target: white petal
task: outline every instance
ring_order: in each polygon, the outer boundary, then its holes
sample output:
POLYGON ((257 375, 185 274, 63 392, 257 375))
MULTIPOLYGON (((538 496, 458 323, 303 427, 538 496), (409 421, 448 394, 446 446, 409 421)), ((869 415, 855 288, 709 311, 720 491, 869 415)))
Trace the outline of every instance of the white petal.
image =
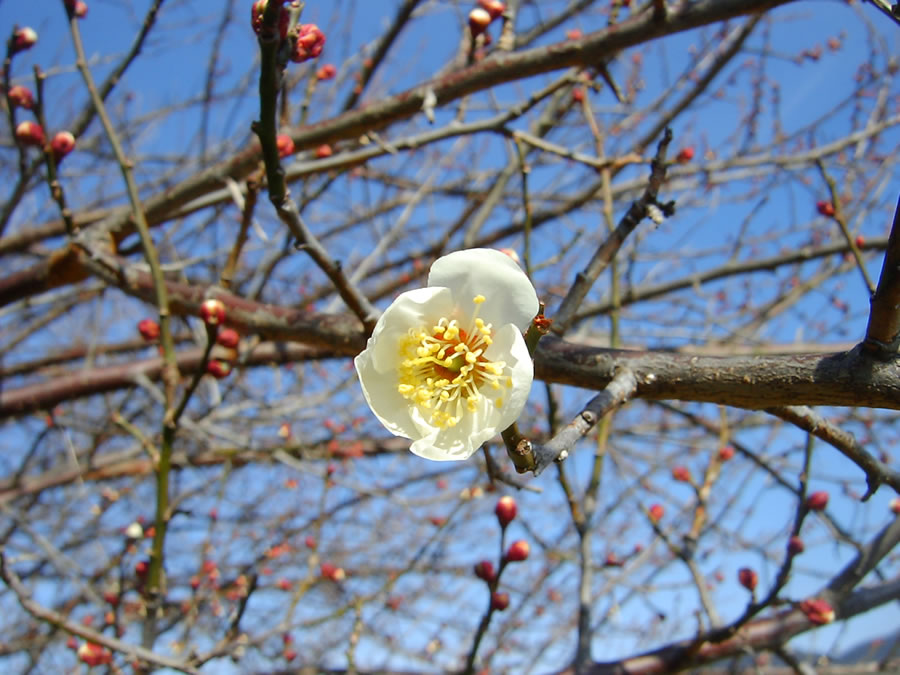
POLYGON ((395 373, 399 364, 400 354, 398 347, 400 338, 406 335, 410 328, 417 328, 424 325, 430 327, 436 320, 450 312, 454 306, 450 292, 443 288, 421 288, 405 292, 398 296, 379 318, 372 335, 368 341, 366 351, 372 350, 375 370, 380 373, 395 373))
POLYGON ((477 295, 483 295, 486 299, 480 309, 480 318, 496 327, 511 323, 524 331, 538 311, 539 303, 534 287, 519 266, 508 256, 494 249, 469 249, 451 253, 438 259, 431 268, 427 283, 431 287, 445 287, 450 289, 456 302, 465 315, 474 310, 470 300, 477 295))
POLYGON ((393 435, 408 438, 418 438, 420 435, 410 416, 410 404, 397 390, 398 384, 396 374, 377 372, 370 339, 370 346, 357 356, 354 361, 364 396, 370 408, 379 420, 393 435))
MULTIPOLYGON (((489 360, 504 360, 511 371, 512 387, 499 390, 504 399, 496 423, 497 429, 505 429, 518 419, 527 401, 533 381, 533 363, 522 335, 516 327, 508 324, 495 333, 493 344, 486 350, 485 355, 489 360)), ((489 392, 486 387, 482 392, 489 392)))

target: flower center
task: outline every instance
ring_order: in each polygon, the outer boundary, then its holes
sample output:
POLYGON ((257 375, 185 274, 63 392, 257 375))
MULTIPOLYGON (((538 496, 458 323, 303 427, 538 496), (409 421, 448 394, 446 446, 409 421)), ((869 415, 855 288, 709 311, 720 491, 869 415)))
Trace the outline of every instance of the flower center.
MULTIPOLYGON (((475 310, 467 330, 460 327, 458 320, 442 317, 430 329, 424 326, 412 329, 400 340, 399 393, 418 407, 434 426, 441 429, 455 426, 467 412, 475 413, 483 399, 482 388, 487 387, 496 392, 504 387, 511 388, 512 382, 505 361, 489 361, 483 353, 492 343, 492 327, 477 316, 485 297, 477 294, 473 299, 475 310)), ((503 406, 502 393, 492 396, 495 407, 503 406)))

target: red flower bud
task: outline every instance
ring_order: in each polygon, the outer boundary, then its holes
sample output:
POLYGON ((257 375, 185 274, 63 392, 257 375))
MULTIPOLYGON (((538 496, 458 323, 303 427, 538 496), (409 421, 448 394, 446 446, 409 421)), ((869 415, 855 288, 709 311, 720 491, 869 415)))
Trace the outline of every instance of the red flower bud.
POLYGON ((218 359, 212 359, 207 364, 207 373, 208 373, 217 379, 223 379, 227 377, 231 374, 232 368, 231 364, 226 361, 218 359))
POLYGON ((33 108, 34 103, 33 94, 27 87, 20 85, 12 86, 7 93, 8 97, 14 106, 22 107, 29 110, 33 108))
POLYGON ((55 135, 51 141, 51 150, 57 162, 70 153, 75 148, 76 140, 72 133, 68 131, 60 131, 55 135))
POLYGON ((345 571, 341 568, 329 563, 321 563, 320 569, 322 577, 335 582, 339 582, 345 579, 346 577, 345 571))
POLYGON ((80 661, 90 666, 95 666, 108 664, 112 662, 112 654, 109 650, 94 643, 89 642, 85 642, 77 649, 77 656, 80 661))
POLYGON ((484 8, 475 8, 470 11, 468 18, 468 22, 471 33, 473 37, 477 36, 484 32, 491 22, 491 15, 484 8))
POLYGON ((276 144, 278 151, 279 157, 282 158, 292 155, 295 151, 295 146, 291 137, 285 134, 279 134, 276 138, 276 144))
POLYGON ((526 560, 528 558, 530 551, 530 547, 527 541, 523 540, 517 540, 510 545, 505 556, 507 561, 512 562, 517 562, 526 560))
POLYGON ((624 564, 623 560, 618 557, 615 553, 609 552, 605 558, 604 565, 608 567, 620 567, 624 564))
POLYGON ((67 8, 72 14, 74 16, 78 18, 83 18, 87 15, 88 7, 86 3, 81 0, 66 0, 65 4, 67 8))
POLYGON ((326 40, 325 36, 316 24, 302 24, 299 28, 294 48, 291 54, 291 60, 298 63, 317 57, 321 54, 326 40))
POLYGON ((491 597, 491 608, 498 611, 504 611, 509 605, 509 597, 508 593, 502 592, 494 592, 491 597))
POLYGON ((788 546, 788 553, 793 556, 804 552, 805 548, 805 545, 802 539, 798 536, 793 536, 789 539, 788 546))
POLYGON ((154 319, 145 318, 138 323, 138 330, 145 341, 150 342, 157 340, 160 335, 160 328, 158 323, 154 319))
POLYGON ((501 528, 505 528, 510 522, 516 518, 517 512, 517 505, 515 499, 511 496, 506 495, 500 498, 497 503, 495 509, 495 513, 501 528))
POLYGON ((733 447, 729 446, 724 446, 719 449, 718 453, 718 457, 721 462, 725 462, 728 461, 734 457, 735 451, 733 447))
MULTIPOLYGON (((267 0, 256 0, 251 7, 251 24, 254 31, 258 36, 263 24, 263 15, 267 4, 267 0)), ((290 19, 290 11, 283 6, 280 11, 278 23, 279 36, 283 40, 287 35, 290 19)), ((285 0, 278 0, 281 4, 285 0)))
POLYGON ((826 601, 821 599, 807 599, 800 603, 799 608, 806 616, 809 621, 816 625, 822 625, 830 623, 835 620, 835 612, 831 605, 826 601))
POLYGON ((505 4, 497 0, 478 0, 478 5, 487 12, 492 21, 502 15, 506 8, 505 4))
POLYGON ((822 215, 828 217, 833 217, 835 213, 834 204, 830 201, 826 201, 822 200, 817 202, 816 207, 818 212, 822 215))
POLYGON ((896 497, 891 500, 890 504, 890 508, 892 512, 896 515, 900 515, 900 497, 896 497))
POLYGON ((583 37, 583 32, 579 29, 571 29, 566 32, 566 38, 572 40, 577 40, 583 37))
POLYGON ((689 162, 694 158, 695 152, 693 146, 687 146, 680 150, 676 157, 676 161, 680 163, 685 163, 689 162))
POLYGON ((292 648, 284 649, 283 655, 286 661, 290 662, 294 660, 297 656, 296 650, 292 648))
POLYGON ((690 482, 691 478, 689 469, 687 467, 679 465, 680 466, 675 466, 672 470, 672 476, 676 481, 683 482, 690 482))
POLYGON ((216 326, 222 324, 225 319, 225 306, 223 302, 217 299, 207 299, 201 304, 200 315, 204 322, 209 326, 216 326))
POLYGON ((238 346, 240 338, 238 333, 234 330, 230 328, 226 328, 219 332, 216 338, 218 344, 229 349, 233 349, 238 346))
POLYGON ((649 511, 650 517, 653 522, 657 522, 663 518, 665 511, 663 506, 659 504, 654 504, 649 507, 649 511))
POLYGON ((319 81, 323 81, 333 79, 336 75, 337 71, 335 65, 331 64, 326 64, 317 69, 316 76, 319 81))
POLYGON ((866 242, 864 236, 860 235, 856 237, 855 242, 857 248, 863 248, 866 242))
POLYGON ((31 121, 22 121, 16 128, 15 134, 18 140, 24 145, 39 146, 43 145, 45 138, 43 128, 38 124, 31 121))
POLYGON ((31 27, 24 27, 16 30, 13 35, 13 42, 12 49, 13 53, 28 50, 38 41, 38 35, 31 27))
POLYGON ((492 583, 496 577, 493 565, 490 561, 482 560, 474 566, 474 572, 477 577, 488 583, 492 583))
POLYGON ((751 592, 755 590, 758 582, 758 575, 754 570, 745 567, 738 570, 738 579, 741 585, 751 592))
POLYGON ((333 152, 332 147, 328 144, 324 144, 316 148, 315 155, 318 159, 325 158, 332 156, 333 152))
POLYGON ((821 511, 825 509, 828 503, 829 497, 829 493, 826 491, 817 491, 808 495, 806 502, 807 508, 814 511, 821 511))
POLYGON ((304 541, 305 546, 310 549, 315 549, 317 545, 316 539, 311 536, 307 536, 304 541))

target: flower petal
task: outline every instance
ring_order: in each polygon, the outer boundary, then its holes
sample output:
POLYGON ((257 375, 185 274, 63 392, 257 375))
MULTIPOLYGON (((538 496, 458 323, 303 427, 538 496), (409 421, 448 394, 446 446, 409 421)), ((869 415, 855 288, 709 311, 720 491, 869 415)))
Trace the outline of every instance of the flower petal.
POLYGON ((373 350, 374 369, 380 373, 396 372, 401 355, 398 348, 399 339, 408 333, 409 329, 431 324, 441 316, 449 313, 453 307, 451 292, 443 288, 421 288, 405 292, 398 296, 379 318, 372 335, 368 341, 366 351, 373 350))
POLYGON ((518 265, 508 256, 494 249, 477 248, 454 252, 440 258, 432 265, 428 280, 429 287, 445 287, 450 289, 457 304, 467 315, 471 310, 470 301, 477 295, 483 295, 486 299, 480 309, 480 318, 496 327, 511 323, 524 331, 538 311, 539 303, 535 290, 531 282, 518 265))
MULTIPOLYGON (((485 352, 485 356, 489 359, 505 360, 512 379, 512 387, 500 389, 504 401, 498 412, 498 417, 495 423, 498 431, 506 428, 518 419, 527 401, 533 381, 533 363, 523 336, 515 326, 508 324, 495 333, 494 342, 485 352)), ((483 393, 490 394, 490 390, 484 387, 483 393)))
POLYGON ((370 346, 356 357, 354 362, 365 399, 372 411, 387 430, 396 436, 408 438, 418 438, 420 435, 410 415, 409 403, 398 393, 396 376, 389 373, 378 372, 376 366, 370 339, 370 346))

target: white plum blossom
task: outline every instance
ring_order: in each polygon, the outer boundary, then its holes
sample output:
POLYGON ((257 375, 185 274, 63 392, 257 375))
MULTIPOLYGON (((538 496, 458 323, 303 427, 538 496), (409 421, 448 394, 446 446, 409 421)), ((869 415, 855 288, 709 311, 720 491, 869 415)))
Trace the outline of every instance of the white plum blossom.
POLYGON ((355 364, 365 398, 375 415, 392 434, 413 440, 410 451, 431 460, 460 460, 468 458, 485 442, 517 420, 527 400, 533 379, 533 365, 522 334, 538 312, 539 304, 534 287, 519 266, 506 254, 492 249, 468 249, 439 258, 431 267, 427 287, 402 293, 380 317, 365 350, 356 357, 355 364))

